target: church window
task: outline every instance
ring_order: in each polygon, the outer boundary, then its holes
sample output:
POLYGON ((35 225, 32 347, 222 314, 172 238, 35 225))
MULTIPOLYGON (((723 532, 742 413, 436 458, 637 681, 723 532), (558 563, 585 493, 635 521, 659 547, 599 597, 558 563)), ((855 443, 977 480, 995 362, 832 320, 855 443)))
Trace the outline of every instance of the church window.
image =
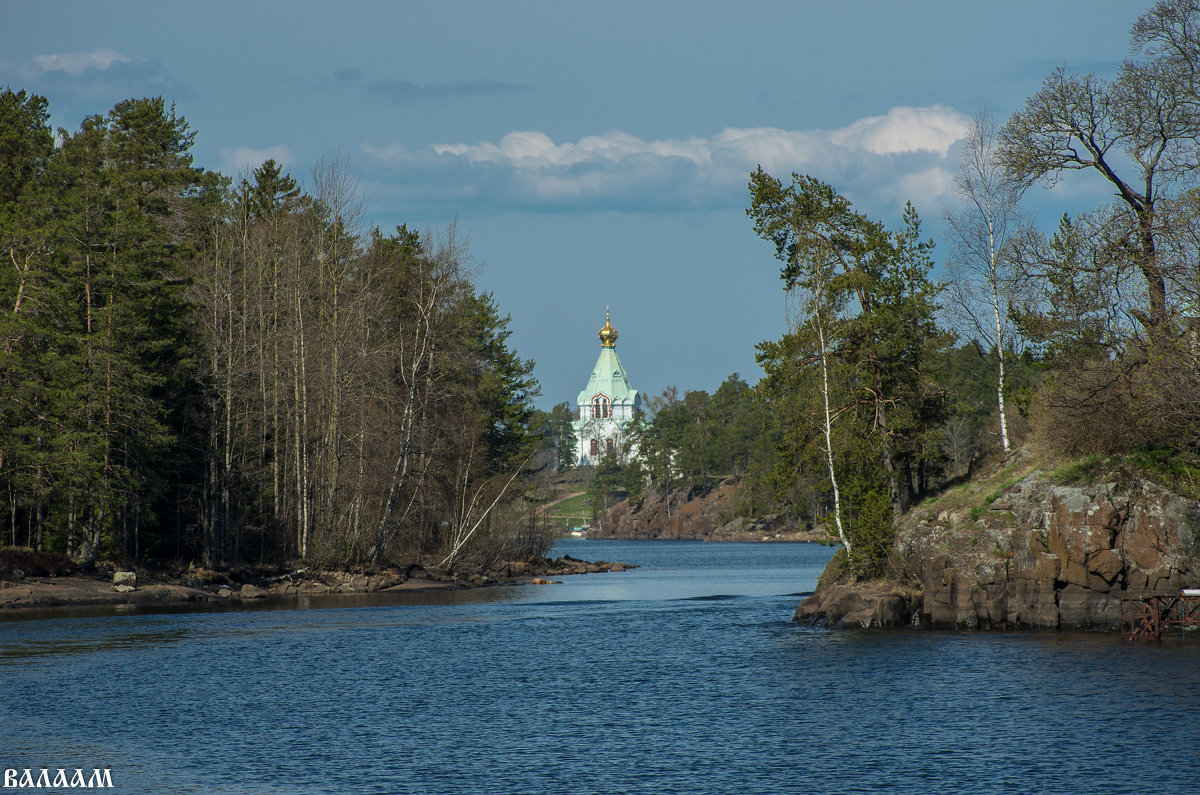
POLYGON ((590 443, 590 454, 593 459, 599 456, 599 443, 597 439, 592 439, 590 443))
POLYGON ((603 396, 598 396, 593 399, 592 406, 592 418, 607 418, 611 416, 611 408, 608 399, 603 396))
POLYGON ((614 451, 614 439, 606 439, 606 452, 611 455, 614 451))

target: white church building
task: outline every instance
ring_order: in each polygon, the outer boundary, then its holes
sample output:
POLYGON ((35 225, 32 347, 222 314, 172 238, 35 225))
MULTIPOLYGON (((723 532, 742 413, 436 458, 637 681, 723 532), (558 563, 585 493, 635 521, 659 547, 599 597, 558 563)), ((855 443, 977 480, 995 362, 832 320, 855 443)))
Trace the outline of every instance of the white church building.
POLYGON ((579 394, 577 400, 578 414, 573 423, 577 441, 578 465, 594 465, 609 452, 620 457, 625 454, 624 446, 627 440, 626 431, 641 412, 642 401, 639 392, 631 386, 626 373, 617 356, 615 348, 618 333, 611 324, 606 310, 606 323, 598 333, 601 343, 600 353, 586 386, 579 394))

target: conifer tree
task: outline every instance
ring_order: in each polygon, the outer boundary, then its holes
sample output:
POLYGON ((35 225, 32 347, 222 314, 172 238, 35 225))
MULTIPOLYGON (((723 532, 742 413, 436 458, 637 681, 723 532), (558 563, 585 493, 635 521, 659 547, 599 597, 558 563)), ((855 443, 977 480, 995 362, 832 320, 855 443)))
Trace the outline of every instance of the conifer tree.
POLYGON ((800 292, 799 317, 792 331, 779 343, 765 343, 759 348, 768 393, 781 403, 792 454, 785 466, 796 467, 823 458, 838 509, 834 517, 835 525, 846 520, 845 540, 855 566, 863 571, 879 565, 890 543, 892 519, 930 488, 940 457, 933 435, 943 416, 941 392, 930 379, 931 364, 950 339, 935 326, 936 297, 941 288, 930 280, 932 242, 921 238, 919 218, 911 205, 906 207, 901 229, 895 232, 853 210, 849 201, 815 178, 794 174, 788 187, 759 168, 750 178, 751 215, 757 233, 774 245, 785 289, 800 292), (810 395, 820 395, 817 407, 803 408, 810 395))

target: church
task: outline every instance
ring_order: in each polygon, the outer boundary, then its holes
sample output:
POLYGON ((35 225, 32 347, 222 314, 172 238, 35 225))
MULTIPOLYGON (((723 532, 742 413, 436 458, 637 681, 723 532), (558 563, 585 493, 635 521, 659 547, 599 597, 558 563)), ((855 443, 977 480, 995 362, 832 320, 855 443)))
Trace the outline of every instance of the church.
POLYGON ((635 455, 636 451, 625 451, 626 430, 641 413, 641 396, 630 384, 627 375, 616 354, 615 346, 618 335, 606 310, 606 322, 598 334, 601 342, 600 353, 587 384, 577 397, 578 414, 573 423, 576 436, 578 458, 577 464, 583 466, 596 465, 604 455, 611 453, 620 457, 626 454, 635 455))

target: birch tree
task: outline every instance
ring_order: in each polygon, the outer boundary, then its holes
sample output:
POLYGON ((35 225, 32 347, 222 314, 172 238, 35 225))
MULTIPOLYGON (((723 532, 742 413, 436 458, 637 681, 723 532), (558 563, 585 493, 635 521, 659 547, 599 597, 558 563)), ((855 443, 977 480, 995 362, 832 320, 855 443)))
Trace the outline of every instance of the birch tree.
POLYGON ((1016 278, 1009 247, 1013 235, 1018 231, 1020 188, 1006 179, 997 157, 998 123, 982 108, 969 123, 955 180, 957 204, 945 211, 944 216, 951 241, 951 256, 947 264, 949 283, 947 308, 955 319, 996 355, 996 399, 1002 448, 1006 454, 1011 450, 1005 404, 1005 357, 1013 342, 1008 315, 1008 308, 1016 278))
POLYGON ((830 404, 830 386, 829 381, 831 340, 828 335, 831 324, 834 319, 825 299, 829 277, 829 257, 825 246, 819 246, 812 259, 811 288, 806 300, 806 315, 816 336, 820 366, 823 431, 824 435, 824 453, 832 493, 833 515, 838 537, 845 548, 849 559, 853 560, 854 549, 843 525, 841 507, 841 495, 837 480, 833 443, 833 424, 836 418, 830 404))

